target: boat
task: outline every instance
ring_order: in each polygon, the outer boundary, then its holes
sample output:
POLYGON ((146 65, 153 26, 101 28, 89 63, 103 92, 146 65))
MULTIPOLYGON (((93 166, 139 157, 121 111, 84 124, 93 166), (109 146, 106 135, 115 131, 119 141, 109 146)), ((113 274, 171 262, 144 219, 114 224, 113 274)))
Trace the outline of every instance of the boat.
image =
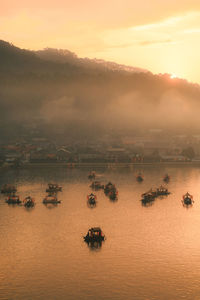
POLYGON ((116 189, 113 189, 109 191, 108 195, 111 200, 117 200, 118 192, 116 189))
POLYGON ((144 179, 141 173, 140 173, 136 176, 136 180, 139 182, 142 182, 144 179))
POLYGON ((100 189, 104 189, 104 185, 103 185, 98 181, 93 181, 91 185, 89 186, 93 189, 96 190, 100 189))
POLYGON ((163 179, 164 182, 168 183, 170 180, 170 176, 167 174, 166 174, 163 179))
POLYGON ((95 206, 96 204, 96 198, 97 198, 95 194, 91 193, 91 194, 87 196, 89 206, 90 205, 91 206, 95 206))
POLYGON ((12 204, 21 204, 22 201, 20 200, 19 196, 14 193, 12 194, 7 197, 5 201, 7 202, 5 203, 12 204))
POLYGON ((115 200, 117 200, 118 192, 115 185, 110 182, 105 186, 104 191, 104 192, 110 199, 111 200, 117 201, 115 200))
POLYGON ((1 193, 9 194, 10 193, 14 193, 18 190, 17 189, 14 185, 8 184, 4 184, 1 189, 1 193))
POLYGON ((48 185, 48 189, 47 187, 46 192, 57 192, 62 191, 62 186, 57 185, 59 184, 53 183, 49 183, 48 185))
POLYGON ((193 196, 187 192, 184 196, 183 194, 183 201, 182 199, 183 205, 187 205, 185 206, 189 205, 192 205, 194 201, 193 200, 193 196))
POLYGON ((160 187, 156 189, 156 192, 157 196, 164 195, 169 195, 170 193, 167 188, 166 188, 161 185, 160 187))
POLYGON ((92 180, 96 178, 96 174, 95 171, 91 171, 88 176, 88 179, 92 180))
POLYGON ((27 196, 29 197, 26 197, 23 201, 25 207, 33 207, 35 205, 35 201, 31 196, 27 196))
POLYGON ((141 195, 142 199, 141 198, 142 203, 148 203, 154 201, 156 197, 156 195, 155 190, 154 192, 151 188, 151 190, 145 193, 144 193, 141 195))
POLYGON ((105 236, 102 232, 101 228, 99 227, 94 227, 89 229, 87 234, 88 235, 84 236, 84 240, 88 243, 91 242, 95 243, 93 242, 100 242, 105 240, 105 236))
POLYGON ((48 195, 43 199, 43 203, 46 204, 56 204, 61 203, 61 201, 57 199, 56 195, 50 194, 48 195))
POLYGON ((115 185, 110 182, 107 182, 109 183, 104 186, 104 190, 105 194, 109 194, 110 191, 116 190, 116 189, 115 185))

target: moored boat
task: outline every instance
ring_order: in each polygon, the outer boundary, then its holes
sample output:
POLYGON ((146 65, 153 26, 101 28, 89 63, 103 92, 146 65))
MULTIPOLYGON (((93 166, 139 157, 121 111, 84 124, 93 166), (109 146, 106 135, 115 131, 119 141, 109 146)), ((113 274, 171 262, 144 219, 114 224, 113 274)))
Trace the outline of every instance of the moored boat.
POLYGON ((88 176, 88 179, 93 180, 96 178, 96 174, 95 171, 91 171, 88 176))
POLYGON ((115 189, 111 190, 110 190, 108 194, 109 198, 112 200, 117 200, 118 195, 118 191, 115 189))
POLYGON ((96 200, 97 198, 95 194, 91 193, 91 194, 87 196, 89 206, 90 205, 91 206, 95 206, 96 204, 96 200))
POLYGON ((156 195, 155 190, 154 192, 151 188, 151 190, 147 192, 142 194, 141 197, 142 197, 141 201, 144 203, 148 203, 154 201, 156 197, 156 195))
POLYGON ((164 182, 168 183, 170 180, 170 176, 167 174, 166 174, 163 179, 164 182))
POLYGON ((93 189, 96 190, 100 189, 104 189, 104 185, 103 185, 98 181, 93 181, 91 185, 89 186, 93 189))
POLYGON ((19 196, 14 193, 12 194, 7 197, 5 201, 7 202, 5 203, 12 204, 21 204, 22 201, 20 200, 19 196))
POLYGON ((57 192, 62 191, 62 186, 57 185, 59 184, 53 183, 49 183, 48 185, 48 189, 47 187, 46 192, 57 192))
POLYGON ((104 186, 104 190, 105 194, 109 194, 110 191, 115 190, 116 190, 116 189, 115 185, 110 182, 107 182, 109 183, 104 186))
POLYGON ((87 234, 88 235, 84 236, 84 239, 87 243, 92 242, 100 242, 105 240, 105 236, 102 231, 100 227, 94 227, 89 229, 87 234))
POLYGON ((182 200, 183 204, 187 206, 188 205, 192 205, 194 201, 193 200, 193 196, 187 192, 184 196, 183 194, 183 199, 182 200))
POLYGON ((25 207, 33 207, 35 205, 35 201, 31 196, 27 196, 29 197, 26 197, 23 201, 25 207))
POLYGON ((144 179, 142 174, 140 173, 136 176, 136 180, 139 182, 142 182, 144 179))
POLYGON ((169 195, 170 193, 167 188, 166 188, 161 185, 160 187, 156 189, 156 192, 157 196, 164 195, 169 195))

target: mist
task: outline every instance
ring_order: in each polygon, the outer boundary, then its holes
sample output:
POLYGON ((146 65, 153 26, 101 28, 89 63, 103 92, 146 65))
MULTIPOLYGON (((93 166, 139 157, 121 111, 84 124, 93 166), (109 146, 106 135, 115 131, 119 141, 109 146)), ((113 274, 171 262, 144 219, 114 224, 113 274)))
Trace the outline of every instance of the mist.
POLYGON ((48 50, 34 52, 20 49, 1 40, 0 45, 0 104, 1 136, 17 134, 23 131, 23 127, 28 124, 35 124, 51 136, 61 135, 65 137, 82 138, 94 138, 98 135, 122 131, 124 135, 154 128, 175 132, 198 132, 200 128, 198 117, 200 93, 200 87, 181 79, 171 79, 168 74, 156 75, 141 69, 124 67, 108 62, 85 59, 80 59, 70 51, 48 50))

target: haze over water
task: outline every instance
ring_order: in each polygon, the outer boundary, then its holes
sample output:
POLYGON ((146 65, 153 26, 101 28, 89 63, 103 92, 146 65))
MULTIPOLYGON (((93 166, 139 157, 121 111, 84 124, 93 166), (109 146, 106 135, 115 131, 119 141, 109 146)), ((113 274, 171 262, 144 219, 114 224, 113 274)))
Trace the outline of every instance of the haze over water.
POLYGON ((83 169, 68 170, 64 168, 55 168, 8 170, 0 173, 0 185, 7 183, 13 183, 17 185, 21 199, 31 194, 36 200, 36 207, 28 210, 21 206, 10 206, 5 203, 5 196, 0 194, 0 233, 1 237, 0 250, 0 300, 37 300, 48 299, 52 300, 77 299, 106 299, 169 300, 177 299, 196 300, 200 298, 200 191, 198 187, 200 179, 200 169, 196 167, 147 167, 132 169, 98 170, 99 178, 104 184, 110 181, 116 184, 119 193, 118 202, 111 202, 101 190, 96 192, 98 202, 96 208, 90 209, 87 205, 87 194, 91 192, 90 183, 87 177, 89 170, 83 169), (165 173, 170 174, 171 180, 167 186, 171 194, 166 197, 156 199, 152 206, 146 207, 141 205, 141 194, 152 187, 158 187, 162 182, 165 173), (54 207, 46 207, 42 202, 48 182, 57 182, 63 186, 63 192, 58 194, 63 203, 54 207), (100 226, 106 236, 106 240, 99 249, 91 248, 82 240, 89 227, 100 226), (181 203, 182 195, 188 191, 193 195, 195 203, 191 208, 184 208, 181 203), (144 182, 138 184, 135 177, 140 170, 144 175, 144 182))

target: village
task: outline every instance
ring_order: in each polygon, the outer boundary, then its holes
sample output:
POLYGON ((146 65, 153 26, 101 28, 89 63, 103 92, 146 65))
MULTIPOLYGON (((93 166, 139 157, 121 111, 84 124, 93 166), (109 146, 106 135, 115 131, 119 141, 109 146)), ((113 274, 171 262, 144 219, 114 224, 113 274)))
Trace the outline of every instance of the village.
POLYGON ((0 166, 6 166, 19 167, 42 164, 50 164, 63 165, 67 164, 71 166, 89 164, 136 164, 169 162, 170 163, 200 162, 200 135, 167 135, 161 130, 153 129, 142 135, 106 135, 98 138, 81 141, 63 139, 61 143, 47 137, 39 135, 37 136, 30 134, 28 138, 23 136, 17 137, 11 141, 1 142, 0 147, 0 166))

